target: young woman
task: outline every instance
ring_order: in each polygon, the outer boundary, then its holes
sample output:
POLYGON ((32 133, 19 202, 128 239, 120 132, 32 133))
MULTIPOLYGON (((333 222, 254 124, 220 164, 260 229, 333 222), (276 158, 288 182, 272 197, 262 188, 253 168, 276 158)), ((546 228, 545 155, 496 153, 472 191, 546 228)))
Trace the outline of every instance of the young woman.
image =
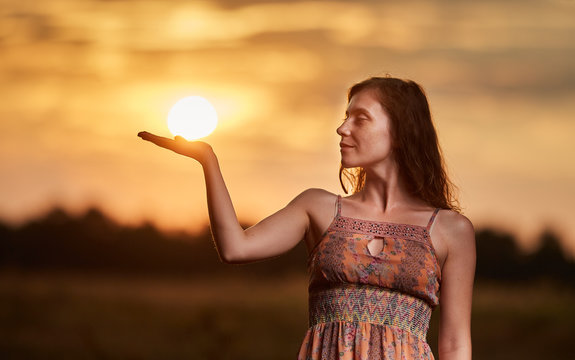
POLYGON ((214 153, 209 145, 203 142, 189 142, 177 136, 174 140, 144 132, 137 134, 143 139, 197 160, 204 169, 212 234, 222 261, 230 263, 244 263, 277 256, 289 250, 304 239, 309 251, 309 326, 297 359, 434 359, 426 339, 432 309, 440 304, 439 354, 440 360, 471 359, 470 315, 475 262, 475 243, 473 226, 467 218, 459 213, 453 194, 452 186, 446 175, 426 96, 420 86, 414 82, 393 78, 371 78, 353 86, 348 93, 348 105, 344 121, 339 127, 341 159, 340 180, 345 192, 350 186, 352 194, 344 198, 321 189, 310 189, 303 192, 282 209, 247 230, 240 226, 214 153))

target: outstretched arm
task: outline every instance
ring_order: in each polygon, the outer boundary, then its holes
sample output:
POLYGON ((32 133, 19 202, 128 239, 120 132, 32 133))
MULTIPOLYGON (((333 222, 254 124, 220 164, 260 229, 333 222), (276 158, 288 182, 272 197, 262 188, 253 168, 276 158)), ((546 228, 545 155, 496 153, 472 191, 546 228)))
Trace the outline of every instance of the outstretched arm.
POLYGON ((284 208, 245 231, 240 225, 219 166, 218 160, 211 146, 206 143, 199 141, 190 142, 180 137, 173 139, 158 136, 145 132, 140 132, 138 136, 159 146, 196 160, 202 165, 205 177, 210 225, 215 243, 222 261, 230 263, 242 263, 255 261, 279 255, 294 247, 305 235, 309 225, 309 218, 307 208, 309 201, 304 193, 293 200, 284 208))

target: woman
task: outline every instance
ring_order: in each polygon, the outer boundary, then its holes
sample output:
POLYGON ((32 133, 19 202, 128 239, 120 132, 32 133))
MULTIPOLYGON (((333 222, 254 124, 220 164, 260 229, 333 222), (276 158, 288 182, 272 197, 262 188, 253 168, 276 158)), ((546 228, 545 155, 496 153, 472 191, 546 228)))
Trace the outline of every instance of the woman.
POLYGON ((471 222, 459 213, 452 196, 452 187, 446 176, 426 97, 420 86, 413 82, 392 78, 370 78, 350 88, 345 119, 339 128, 341 157, 340 180, 346 193, 346 185, 351 187, 352 195, 344 198, 320 189, 310 189, 303 192, 282 209, 247 230, 240 226, 215 156, 210 146, 202 142, 188 142, 178 137, 174 140, 142 132, 139 136, 160 146, 197 160, 204 168, 211 229, 221 259, 228 263, 244 263, 277 256, 290 250, 301 240, 305 240, 309 251, 309 297, 310 325, 298 355, 298 359, 434 359, 425 338, 432 309, 440 303, 439 359, 471 359, 470 315, 475 259, 474 231, 471 222))

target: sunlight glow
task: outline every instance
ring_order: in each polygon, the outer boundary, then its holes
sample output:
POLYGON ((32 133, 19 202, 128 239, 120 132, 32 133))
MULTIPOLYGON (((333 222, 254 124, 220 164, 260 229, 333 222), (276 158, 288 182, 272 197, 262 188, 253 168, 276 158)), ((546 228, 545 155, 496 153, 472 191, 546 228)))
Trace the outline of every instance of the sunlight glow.
POLYGON ((206 136, 213 132, 217 125, 218 120, 216 111, 209 101, 204 98, 197 96, 191 96, 179 100, 171 109, 168 115, 168 127, 170 131, 174 136, 178 135, 183 137, 187 140, 196 140, 206 136))

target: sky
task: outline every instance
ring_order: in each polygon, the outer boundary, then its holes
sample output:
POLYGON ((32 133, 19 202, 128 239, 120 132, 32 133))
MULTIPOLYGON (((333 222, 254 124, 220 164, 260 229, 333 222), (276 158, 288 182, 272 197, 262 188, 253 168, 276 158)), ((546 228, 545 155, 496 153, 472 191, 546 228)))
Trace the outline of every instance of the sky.
POLYGON ((0 0, 0 220, 17 226, 58 206, 78 215, 90 207, 99 207, 122 224, 154 223, 163 229, 194 231, 206 226, 207 212, 201 168, 196 162, 144 142, 135 135, 143 130, 170 137, 165 120, 172 104, 187 95, 205 96, 218 110, 220 123, 213 134, 204 139, 216 149, 238 215, 247 223, 255 222, 281 208, 304 189, 318 187, 342 194, 338 181, 339 151, 336 129, 344 115, 347 88, 368 77, 389 75, 418 81, 427 93, 450 175, 458 187, 463 212, 478 228, 490 226, 518 235, 524 249, 534 249, 538 237, 545 228, 554 229, 575 255, 575 143, 572 139, 575 128, 575 1, 278 1, 212 1, 154 0, 143 1, 43 0, 41 6, 30 0, 0 0))

